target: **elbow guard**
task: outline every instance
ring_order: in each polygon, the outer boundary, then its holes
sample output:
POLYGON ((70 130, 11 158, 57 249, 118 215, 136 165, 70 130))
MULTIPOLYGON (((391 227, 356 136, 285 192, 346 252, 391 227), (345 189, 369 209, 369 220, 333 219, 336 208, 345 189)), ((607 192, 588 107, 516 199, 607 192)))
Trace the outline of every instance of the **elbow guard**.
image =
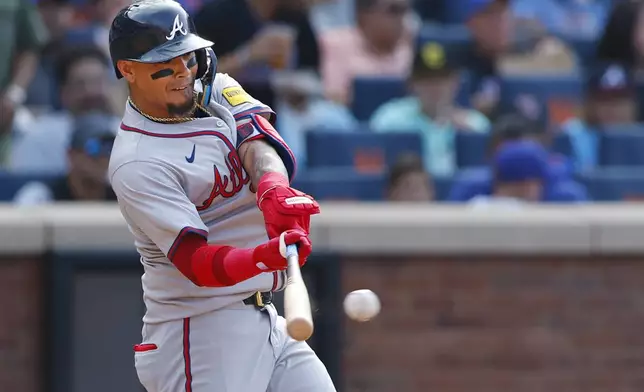
POLYGON ((282 160, 288 173, 290 182, 292 181, 296 173, 296 160, 293 153, 275 129, 269 120, 259 114, 250 114, 249 117, 254 127, 276 151, 282 160))

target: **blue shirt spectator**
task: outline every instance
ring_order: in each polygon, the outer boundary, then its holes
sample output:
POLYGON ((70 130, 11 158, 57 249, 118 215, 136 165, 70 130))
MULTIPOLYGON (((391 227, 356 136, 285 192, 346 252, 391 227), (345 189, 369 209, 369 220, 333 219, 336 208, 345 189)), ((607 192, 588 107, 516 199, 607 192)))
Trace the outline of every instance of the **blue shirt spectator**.
POLYGON ((548 151, 536 141, 526 140, 520 140, 505 143, 493 154, 491 167, 492 175, 492 194, 476 196, 470 202, 477 205, 484 204, 496 204, 496 202, 513 205, 517 203, 528 202, 537 202, 542 200, 545 186, 549 177, 548 151))
POLYGON ((490 123, 484 115, 474 110, 455 107, 455 100, 460 80, 460 70, 467 47, 459 45, 447 46, 434 42, 427 42, 416 53, 411 77, 409 83, 413 96, 391 101, 381 106, 373 115, 370 121, 371 128, 377 132, 418 132, 422 136, 424 161, 426 170, 433 175, 445 175, 453 173, 455 169, 455 151, 454 140, 456 131, 473 132, 488 132, 490 123))
MULTIPOLYGON (((584 202, 590 200, 586 188, 574 180, 566 170, 561 169, 560 165, 565 165, 561 159, 566 159, 563 157, 555 157, 551 156, 549 161, 550 165, 550 176, 545 186, 542 202, 565 203, 571 203, 584 202)), ((475 197, 482 195, 492 195, 493 178, 491 169, 487 167, 470 169, 457 174, 452 185, 448 199, 451 202, 465 202, 475 197)))
MULTIPOLYGON (((579 202, 588 200, 585 188, 573 180, 574 169, 570 160, 566 157, 554 154, 548 154, 548 175, 541 201, 548 202, 579 202)), ((502 117, 496 122, 492 132, 490 150, 494 152, 505 144, 520 141, 526 141, 544 143, 543 130, 534 122, 529 120, 523 116, 515 115, 507 115, 502 117)), ((493 171, 489 166, 464 170, 456 175, 447 200, 453 202, 465 202, 477 196, 488 196, 492 194, 494 180, 493 171)))

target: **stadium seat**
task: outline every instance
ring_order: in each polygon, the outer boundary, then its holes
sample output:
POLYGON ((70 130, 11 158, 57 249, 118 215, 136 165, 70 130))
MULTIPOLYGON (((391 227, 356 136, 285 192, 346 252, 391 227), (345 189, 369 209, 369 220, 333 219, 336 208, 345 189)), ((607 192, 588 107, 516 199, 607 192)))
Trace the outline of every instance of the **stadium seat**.
POLYGON ((421 137, 415 133, 377 133, 363 132, 351 133, 350 132, 309 132, 306 137, 307 163, 309 168, 330 167, 352 167, 358 172, 381 172, 394 163, 400 154, 408 152, 415 153, 422 156, 421 137))
POLYGON ((552 152, 560 154, 570 158, 573 156, 572 146, 570 138, 567 133, 559 132, 553 137, 552 142, 551 148, 552 152))
POLYGON ((294 183, 294 187, 306 193, 311 195, 318 200, 350 200, 373 201, 382 200, 384 196, 385 182, 384 174, 361 174, 354 171, 352 167, 337 167, 333 168, 322 168, 310 169, 298 173, 294 183))
POLYGON ((632 167, 614 167, 612 168, 603 168, 594 170, 591 172, 579 174, 577 179, 586 187, 591 198, 594 201, 610 202, 628 200, 644 200, 644 173, 641 169, 632 167))
POLYGON ((17 191, 23 186, 29 182, 34 181, 47 181, 51 179, 51 176, 34 174, 24 175, 19 175, 6 172, 0 171, 0 202, 8 202, 12 201, 17 191))
POLYGON ((601 134, 599 160, 600 166, 604 166, 608 167, 613 166, 644 166, 644 125, 640 124, 606 128, 601 134))
MULTIPOLYGON (((403 97, 407 95, 407 83, 404 79, 398 78, 356 78, 353 83, 353 101, 351 105, 351 110, 358 121, 364 122, 368 121, 376 110, 383 104, 394 99, 403 97)), ((470 77, 467 72, 463 72, 461 80, 461 84, 456 99, 458 104, 464 106, 469 106, 469 93, 470 77)))
MULTIPOLYGON (((309 169, 298 174, 293 184, 298 189, 313 196, 318 200, 335 201, 347 200, 362 201, 381 201, 385 199, 385 195, 387 179, 385 173, 375 174, 363 174, 356 172, 350 167, 337 167, 333 168, 323 168, 309 169)), ((452 177, 437 177, 433 180, 437 200, 446 200, 451 187, 452 177)))
POLYGON ((513 112, 528 101, 536 103, 538 107, 534 108, 536 118, 546 124, 560 124, 569 118, 575 116, 583 93, 583 85, 579 75, 549 76, 506 76, 501 79, 501 96, 500 109, 505 112, 513 112))
POLYGON ((483 166, 486 164, 486 155, 489 142, 489 135, 487 134, 466 132, 458 132, 455 139, 456 153, 456 164, 459 169, 483 166))
POLYGON ((487 167, 473 167, 471 168, 463 169, 454 174, 449 191, 445 199, 450 202, 460 203, 468 201, 474 197, 480 195, 489 195, 492 191, 491 185, 492 183, 492 175, 490 169, 487 167))
POLYGON ((457 44, 469 44, 473 42, 470 30, 463 24, 441 25, 428 23, 422 26, 419 32, 417 40, 417 44, 421 45, 427 42, 437 42, 444 45, 457 44))
POLYGON ((351 108, 354 115, 359 121, 368 121, 373 113, 383 104, 393 99, 400 98, 407 94, 407 89, 405 80, 400 78, 355 78, 353 85, 353 100, 351 108))
POLYGON ((435 197, 436 201, 447 201, 449 195, 452 187, 453 180, 453 176, 434 176, 433 180, 435 191, 435 197))

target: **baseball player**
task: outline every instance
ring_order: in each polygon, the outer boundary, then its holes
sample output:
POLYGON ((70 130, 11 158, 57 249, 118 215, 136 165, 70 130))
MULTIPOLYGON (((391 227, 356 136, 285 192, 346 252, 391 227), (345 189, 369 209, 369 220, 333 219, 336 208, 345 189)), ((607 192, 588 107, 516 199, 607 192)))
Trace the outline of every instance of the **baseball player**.
POLYGON ((209 42, 196 35, 189 15, 173 0, 141 0, 118 12, 110 29, 110 51, 117 77, 128 80, 130 95, 110 159, 109 176, 122 213, 132 233, 145 270, 142 279, 146 309, 141 343, 133 348, 138 379, 149 392, 321 392, 336 391, 326 369, 307 344, 293 340, 287 334, 284 320, 271 303, 272 293, 285 286, 285 245, 298 244, 300 261, 304 262, 312 250, 308 237, 310 216, 319 213, 319 205, 309 196, 288 186, 295 172, 295 162, 290 151, 272 126, 273 110, 250 96, 231 76, 216 73, 217 60, 209 42))

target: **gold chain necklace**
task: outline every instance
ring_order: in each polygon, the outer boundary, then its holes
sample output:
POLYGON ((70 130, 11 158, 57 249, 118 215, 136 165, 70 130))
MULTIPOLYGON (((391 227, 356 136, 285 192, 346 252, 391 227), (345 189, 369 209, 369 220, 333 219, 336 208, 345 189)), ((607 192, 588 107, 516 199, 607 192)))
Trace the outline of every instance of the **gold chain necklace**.
MULTIPOLYGON (((192 121, 198 119, 197 117, 187 117, 165 118, 161 118, 152 116, 145 113, 136 105, 130 97, 128 97, 128 101, 133 107, 137 111, 142 115, 147 118, 153 121, 163 123, 172 123, 187 122, 192 121)), ((196 97, 193 100, 193 105, 189 112, 194 113, 197 108, 202 109, 206 114, 210 115, 210 112, 208 110, 198 103, 196 97)))

